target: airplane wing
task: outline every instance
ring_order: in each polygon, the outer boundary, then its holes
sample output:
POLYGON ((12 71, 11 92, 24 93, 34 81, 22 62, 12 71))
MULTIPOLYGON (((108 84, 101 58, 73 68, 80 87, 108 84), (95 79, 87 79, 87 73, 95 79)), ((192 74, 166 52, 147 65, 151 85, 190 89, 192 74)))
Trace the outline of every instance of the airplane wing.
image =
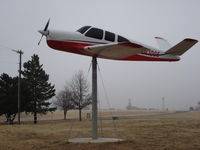
POLYGON ((137 54, 145 52, 149 50, 141 45, 135 43, 127 42, 121 42, 119 43, 103 44, 91 46, 88 46, 84 47, 85 50, 93 55, 109 58, 115 59, 119 59, 123 58, 137 54))

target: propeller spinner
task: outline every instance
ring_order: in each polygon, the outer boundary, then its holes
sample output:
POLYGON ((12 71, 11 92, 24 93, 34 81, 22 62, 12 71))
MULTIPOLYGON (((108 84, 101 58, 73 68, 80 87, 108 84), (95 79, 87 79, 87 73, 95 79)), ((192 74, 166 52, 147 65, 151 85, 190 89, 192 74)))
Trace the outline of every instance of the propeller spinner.
POLYGON ((38 32, 42 34, 42 35, 38 43, 38 45, 39 45, 44 35, 46 35, 44 36, 48 35, 49 31, 48 33, 48 28, 50 20, 50 18, 49 18, 45 26, 44 30, 39 30, 38 32))

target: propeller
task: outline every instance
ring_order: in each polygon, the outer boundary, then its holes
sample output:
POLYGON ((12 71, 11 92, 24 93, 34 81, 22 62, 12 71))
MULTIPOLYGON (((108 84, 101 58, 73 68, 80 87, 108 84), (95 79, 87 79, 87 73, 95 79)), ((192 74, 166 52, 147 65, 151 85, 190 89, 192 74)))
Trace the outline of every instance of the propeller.
POLYGON ((48 35, 48 33, 49 33, 47 29, 48 29, 49 24, 50 20, 50 18, 49 18, 45 26, 44 30, 39 30, 39 31, 42 35, 38 43, 38 45, 39 45, 44 35, 46 35, 44 36, 48 35))

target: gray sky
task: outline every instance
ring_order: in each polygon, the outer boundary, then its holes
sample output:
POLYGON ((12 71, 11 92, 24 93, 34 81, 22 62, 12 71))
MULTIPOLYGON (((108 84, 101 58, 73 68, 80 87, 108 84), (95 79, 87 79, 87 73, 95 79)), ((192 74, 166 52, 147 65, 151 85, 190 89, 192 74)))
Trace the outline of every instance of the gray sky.
MULTIPOLYGON (((200 4, 200 0, 137 0, 108 0, 49 0, 15 0, 0 0, 0 16, 1 20, 0 31, 0 73, 5 72, 12 76, 16 76, 18 67, 18 55, 7 48, 18 49, 24 50, 23 61, 27 61, 34 53, 38 54, 46 72, 50 75, 50 82, 56 85, 57 92, 63 88, 67 82, 76 71, 82 70, 87 74, 91 60, 89 57, 62 52, 54 50, 48 47, 44 38, 39 47, 37 44, 40 38, 39 29, 43 29, 48 19, 51 18, 49 29, 54 29, 74 31, 85 25, 90 25, 105 29, 122 35, 129 38, 152 46, 157 47, 154 37, 159 36, 166 38, 173 46, 185 38, 192 38, 200 40, 200 22, 199 18, 200 12, 199 8, 200 4)), ((148 107, 161 108, 161 99, 165 96, 165 105, 170 109, 187 109, 191 106, 195 106, 200 99, 200 72, 199 68, 200 60, 200 45, 198 42, 194 47, 184 54, 181 61, 177 62, 128 62, 99 59, 98 61, 109 98, 111 107, 120 108, 124 108, 127 106, 129 97, 132 101, 132 104, 141 107, 148 107)), ((110 107, 107 103, 100 78, 99 79, 99 96, 101 107, 110 107)), ((91 71, 88 77, 89 82, 91 78, 91 71)))

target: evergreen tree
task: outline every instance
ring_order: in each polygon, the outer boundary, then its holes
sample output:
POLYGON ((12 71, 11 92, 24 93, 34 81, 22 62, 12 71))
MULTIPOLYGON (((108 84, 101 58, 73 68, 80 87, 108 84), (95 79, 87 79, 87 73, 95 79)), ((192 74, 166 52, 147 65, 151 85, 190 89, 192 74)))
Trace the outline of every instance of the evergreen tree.
POLYGON ((7 123, 12 124, 18 111, 17 106, 18 99, 17 96, 17 84, 18 78, 16 77, 13 78, 8 75, 4 73, 0 76, 0 115, 5 115, 6 119, 7 119, 7 123))
POLYGON ((42 67, 44 66, 40 64, 38 55, 33 54, 32 59, 27 62, 24 63, 24 71, 22 71, 22 74, 26 83, 26 89, 27 87, 30 93, 29 98, 29 102, 26 106, 25 111, 28 112, 34 113, 34 123, 37 123, 37 113, 41 114, 45 114, 49 111, 54 111, 57 109, 55 108, 50 108, 51 103, 48 100, 54 96, 55 94, 55 92, 54 85, 50 85, 52 84, 48 82, 49 78, 49 75, 45 73, 45 72, 42 67))
MULTIPOLYGON (((8 124, 12 124, 18 111, 18 77, 13 77, 13 78, 8 75, 4 73, 0 76, 0 115, 5 115, 8 124)), ((30 95, 29 91, 26 87, 26 83, 24 79, 21 79, 21 89, 20 108, 20 112, 23 112, 28 104, 29 104, 29 95, 30 95)))

